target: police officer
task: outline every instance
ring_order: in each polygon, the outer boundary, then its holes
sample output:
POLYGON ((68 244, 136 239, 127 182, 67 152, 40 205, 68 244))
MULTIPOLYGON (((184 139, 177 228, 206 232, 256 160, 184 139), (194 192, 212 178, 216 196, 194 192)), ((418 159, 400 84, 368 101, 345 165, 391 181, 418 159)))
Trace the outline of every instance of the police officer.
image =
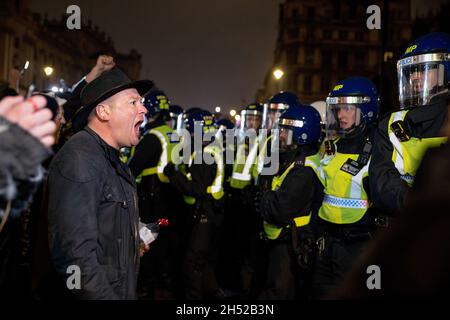
POLYGON ((337 84, 327 98, 327 136, 337 136, 336 140, 326 141, 326 156, 321 160, 320 177, 324 186, 324 199, 318 213, 317 226, 318 237, 317 244, 318 248, 313 278, 313 287, 316 298, 322 298, 332 290, 336 284, 350 269, 354 261, 371 237, 374 227, 374 218, 371 213, 368 179, 368 170, 373 142, 374 123, 378 114, 379 95, 373 82, 363 77, 351 77, 337 84))
POLYGON ((251 170, 255 162, 257 154, 257 138, 258 131, 261 127, 262 123, 263 106, 257 102, 249 105, 241 112, 241 119, 238 132, 238 141, 236 157, 233 167, 233 171, 230 182, 230 187, 237 189, 242 189, 249 185, 252 181, 251 170), (253 149, 250 151, 250 146, 253 149))
POLYGON ((187 246, 185 278, 186 282, 186 298, 191 300, 224 297, 219 285, 215 273, 216 264, 219 252, 218 248, 220 240, 224 216, 223 205, 223 196, 224 164, 221 144, 207 141, 213 139, 216 132, 216 121, 210 112, 201 110, 190 114, 186 120, 186 128, 191 134, 192 139, 191 146, 201 145, 199 150, 194 150, 187 165, 185 174, 176 170, 174 165, 170 164, 164 169, 164 173, 181 193, 186 196, 195 207, 193 224, 187 246), (200 143, 194 139, 201 139, 203 143, 200 143), (195 136, 194 132, 200 133, 195 136))
POLYGON ((318 152, 321 141, 321 132, 320 115, 313 107, 305 105, 292 105, 280 116, 277 126, 280 130, 280 169, 272 181, 271 190, 263 194, 259 210, 264 222, 264 235, 268 242, 269 252, 269 262, 265 287, 260 297, 262 299, 293 299, 299 294, 301 277, 299 268, 311 268, 311 248, 314 242, 312 232, 308 227, 312 213, 316 214, 323 197, 323 188, 318 177, 318 170, 320 163, 320 156, 318 152))
POLYGON ((446 121, 446 104, 445 100, 449 93, 450 77, 450 34, 440 32, 426 35, 414 41, 397 63, 400 111, 395 112, 384 118, 379 124, 376 136, 376 140, 369 172, 371 177, 371 188, 375 205, 383 210, 389 216, 403 207, 405 195, 414 181, 415 176, 425 151, 429 148, 439 146, 447 140, 440 131, 446 121))
POLYGON ((142 298, 164 298, 173 296, 174 286, 173 282, 175 262, 174 244, 176 233, 174 228, 176 211, 173 199, 177 196, 181 197, 169 183, 168 177, 164 175, 163 170, 166 165, 171 162, 172 149, 175 144, 171 140, 171 135, 173 131, 170 126, 171 118, 169 112, 169 98, 161 91, 153 91, 144 96, 144 106, 148 109, 147 117, 148 121, 145 127, 145 131, 138 145, 131 149, 131 157, 129 161, 129 166, 137 181, 140 213, 140 218, 143 223, 155 222, 158 218, 168 218, 171 225, 161 230, 158 239, 152 247, 152 252, 142 259, 139 282, 142 298))
POLYGON ((260 254, 258 244, 262 221, 255 211, 253 203, 253 181, 252 170, 256 163, 258 147, 257 135, 262 123, 263 104, 253 103, 248 105, 241 111, 239 127, 236 131, 237 139, 235 155, 232 167, 232 172, 227 190, 226 213, 226 220, 227 230, 231 230, 234 241, 227 241, 224 252, 226 258, 223 264, 226 268, 224 273, 226 282, 230 288, 240 293, 242 298, 248 298, 252 295, 255 296, 257 278, 256 271, 261 265, 259 260, 260 254))
POLYGON ((290 92, 285 92, 281 91, 270 98, 268 102, 264 104, 262 124, 262 129, 268 130, 258 136, 259 149, 258 151, 257 164, 253 170, 253 174, 256 180, 256 184, 264 188, 270 189, 270 180, 274 173, 277 172, 277 160, 273 164, 271 160, 272 139, 271 132, 273 126, 277 121, 281 114, 287 110, 291 105, 295 105, 299 103, 298 97, 294 94, 290 92))

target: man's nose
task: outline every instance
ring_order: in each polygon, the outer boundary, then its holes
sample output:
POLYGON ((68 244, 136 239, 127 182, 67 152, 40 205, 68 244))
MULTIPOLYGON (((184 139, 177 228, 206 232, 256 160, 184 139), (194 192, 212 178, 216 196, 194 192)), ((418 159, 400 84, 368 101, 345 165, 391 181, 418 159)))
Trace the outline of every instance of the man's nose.
POLYGON ((147 113, 147 109, 145 107, 141 102, 139 105, 138 113, 142 114, 141 113, 145 114, 147 113))

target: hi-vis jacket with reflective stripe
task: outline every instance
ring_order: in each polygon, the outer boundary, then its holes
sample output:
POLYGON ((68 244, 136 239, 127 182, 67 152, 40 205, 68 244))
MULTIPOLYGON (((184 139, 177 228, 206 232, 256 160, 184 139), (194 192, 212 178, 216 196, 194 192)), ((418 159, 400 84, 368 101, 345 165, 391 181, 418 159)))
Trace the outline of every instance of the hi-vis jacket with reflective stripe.
POLYGON ((244 143, 239 144, 237 150, 235 161, 230 182, 230 187, 238 189, 243 189, 251 183, 252 177, 252 173, 254 173, 254 168, 257 164, 258 148, 258 143, 259 139, 255 139, 253 143, 248 144, 244 143))
POLYGON ((372 158, 369 170, 371 195, 375 207, 387 214, 394 214, 403 208, 405 195, 409 190, 417 170, 420 165, 425 150, 442 142, 446 139, 442 139, 442 129, 447 120, 447 102, 437 97, 432 99, 433 103, 428 105, 397 112, 388 115, 379 122, 374 141, 372 158), (406 131, 405 142, 400 142, 392 131, 391 124, 397 121, 403 121, 402 126, 406 131))
POLYGON ((324 185, 324 199, 321 207, 319 210, 319 217, 329 222, 339 224, 345 224, 354 223, 360 220, 366 212, 369 206, 369 200, 366 192, 363 186, 363 179, 368 176, 368 171, 369 163, 362 167, 360 171, 355 176, 345 171, 341 170, 342 166, 346 163, 348 159, 357 160, 359 155, 357 154, 345 154, 337 152, 333 155, 322 158, 320 169, 320 178, 324 185))
POLYGON ((400 141, 391 128, 392 123, 399 121, 404 121, 408 112, 408 110, 393 112, 388 123, 388 129, 389 139, 393 146, 392 160, 401 176, 401 178, 411 186, 413 184, 415 175, 423 157, 427 149, 439 146, 447 141, 446 137, 419 138, 415 137, 411 137, 406 141, 400 141))
POLYGON ((258 138, 258 144, 254 144, 258 146, 258 152, 257 156, 256 163, 257 164, 252 167, 252 174, 253 178, 257 178, 262 172, 264 168, 264 163, 266 158, 266 154, 270 154, 272 136, 267 137, 263 135, 259 135, 258 138), (261 140, 266 139, 263 141, 261 140))
MULTIPOLYGON (((157 174, 159 180, 164 183, 168 183, 169 179, 163 174, 164 167, 171 162, 171 156, 174 143, 171 142, 170 137, 173 131, 170 127, 166 125, 161 125, 150 130, 145 134, 150 134, 156 136, 160 142, 162 150, 158 163, 156 167, 146 168, 137 176, 136 181, 139 183, 143 177, 152 175, 157 174)), ((134 155, 135 147, 133 147, 131 151, 131 155, 130 162, 134 155)), ((147 151, 151 153, 151 150, 147 151)))
MULTIPOLYGON (((223 153, 222 148, 218 147, 214 145, 207 145, 203 150, 203 152, 209 154, 214 158, 214 162, 216 166, 216 172, 215 177, 211 185, 206 187, 206 193, 211 195, 215 200, 221 199, 224 195, 223 182, 224 184, 225 167, 223 159, 223 153)), ((189 164, 187 170, 182 170, 186 172, 180 172, 190 181, 192 181, 192 176, 189 169, 195 161, 196 153, 194 151, 190 158, 189 164)), ((184 199, 186 203, 191 205, 196 203, 195 197, 184 195, 184 199)))
POLYGON ((320 178, 324 186, 324 198, 318 214, 321 219, 334 224, 364 224, 368 223, 373 224, 372 220, 363 218, 371 205, 368 193, 368 171, 371 160, 371 150, 373 147, 373 136, 375 127, 372 125, 362 128, 356 128, 354 133, 344 138, 333 140, 335 153, 330 155, 325 155, 321 161, 320 170, 320 178))
MULTIPOLYGON (((313 191, 309 195, 301 194, 291 194, 290 197, 295 200, 295 206, 301 204, 305 205, 304 211, 297 212, 293 218, 293 222, 298 228, 309 224, 311 217, 310 208, 314 194, 314 183, 310 180, 308 181, 301 179, 295 179, 294 182, 303 186, 296 186, 296 189, 286 186, 285 193, 292 193, 293 191, 298 189, 303 190, 306 188, 313 191)), ((274 177, 272 181, 271 189, 275 194, 266 194, 265 197, 271 197, 270 201, 273 205, 267 204, 268 199, 263 199, 262 203, 267 205, 268 210, 286 210, 289 204, 279 202, 282 201, 282 196, 277 194, 288 176, 294 168, 296 164, 293 161, 282 174, 274 177)), ((265 221, 264 222, 263 227, 266 238, 272 240, 278 239, 281 233, 284 228, 290 228, 290 223, 283 228, 265 221)), ((320 154, 316 154, 305 158, 304 167, 308 167, 312 169, 317 176, 320 162, 320 154)), ((265 206, 263 206, 261 211, 265 211, 265 206)), ((317 184, 321 184, 318 181, 317 184)), ((282 212, 280 213, 284 214, 286 213, 282 212)))

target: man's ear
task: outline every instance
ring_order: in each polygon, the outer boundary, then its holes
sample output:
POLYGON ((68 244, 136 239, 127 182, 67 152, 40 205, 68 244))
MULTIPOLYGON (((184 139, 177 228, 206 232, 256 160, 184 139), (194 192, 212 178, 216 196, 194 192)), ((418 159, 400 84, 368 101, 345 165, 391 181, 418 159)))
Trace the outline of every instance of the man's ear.
POLYGON ((99 119, 103 121, 107 121, 110 119, 111 113, 111 108, 109 105, 105 104, 100 104, 96 106, 96 114, 99 119))

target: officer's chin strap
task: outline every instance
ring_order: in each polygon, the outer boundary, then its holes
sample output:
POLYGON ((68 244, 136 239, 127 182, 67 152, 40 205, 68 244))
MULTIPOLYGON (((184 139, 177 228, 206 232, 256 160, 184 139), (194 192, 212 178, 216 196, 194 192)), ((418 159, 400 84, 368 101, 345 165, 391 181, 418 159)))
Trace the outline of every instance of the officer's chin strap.
POLYGON ((11 208, 11 201, 10 199, 7 203, 6 207, 4 211, 3 217, 0 224, 0 234, 8 218, 11 208))

